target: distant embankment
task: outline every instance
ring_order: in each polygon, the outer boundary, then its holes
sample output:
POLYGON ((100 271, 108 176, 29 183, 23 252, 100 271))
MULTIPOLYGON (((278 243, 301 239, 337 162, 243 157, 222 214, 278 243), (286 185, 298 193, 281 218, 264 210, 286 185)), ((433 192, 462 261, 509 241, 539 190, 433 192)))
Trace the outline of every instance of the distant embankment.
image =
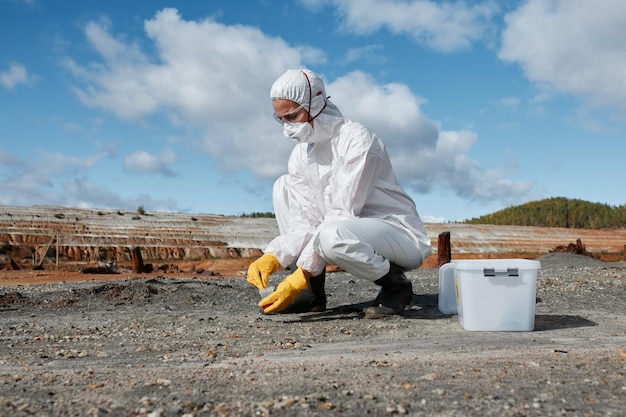
POLYGON ((39 259, 47 252, 56 251, 63 260, 89 262, 103 260, 128 261, 132 248, 139 246, 145 259, 158 260, 169 260, 244 257, 259 256, 260 250, 278 233, 275 219, 170 213, 152 213, 140 215, 136 212, 108 210, 93 210, 59 207, 40 206, 26 207, 0 206, 0 243, 6 250, 19 251, 20 258, 33 257, 39 259))
MULTIPOLYGON (((130 251, 135 247, 141 247, 144 259, 165 261, 191 259, 255 257, 279 233, 275 219, 176 213, 139 213, 130 211, 78 209, 64 207, 34 206, 30 207, 0 206, 0 252, 10 252, 22 259, 32 258, 39 259, 45 254, 57 254, 63 261, 88 262, 109 260, 130 261, 130 251)), ((514 226, 451 224, 426 224, 435 254, 439 234, 448 230, 451 234, 452 257, 462 258, 464 254, 496 255, 500 257, 510 254, 531 256, 547 253, 559 245, 566 245, 580 239, 591 253, 622 253, 626 242, 626 229, 608 230, 592 230, 514 226)))

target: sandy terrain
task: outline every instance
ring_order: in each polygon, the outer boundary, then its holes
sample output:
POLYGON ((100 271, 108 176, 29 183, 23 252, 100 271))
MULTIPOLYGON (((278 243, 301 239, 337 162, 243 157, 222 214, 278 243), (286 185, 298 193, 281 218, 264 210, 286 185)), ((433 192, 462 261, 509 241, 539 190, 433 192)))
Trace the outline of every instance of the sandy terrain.
POLYGON ((52 262, 45 265, 43 270, 24 269, 13 271, 0 271, 0 286, 42 284, 60 282, 105 281, 118 280, 130 278, 144 278, 162 276, 174 278, 186 278, 190 277, 203 278, 231 278, 244 276, 248 266, 254 258, 240 258, 236 259, 216 259, 192 262, 184 261, 163 263, 163 265, 170 266, 175 265, 179 270, 174 272, 171 268, 166 271, 157 270, 151 273, 133 274, 131 263, 121 263, 118 269, 124 272, 106 274, 84 273, 79 271, 88 265, 83 264, 61 263, 59 267, 52 262))

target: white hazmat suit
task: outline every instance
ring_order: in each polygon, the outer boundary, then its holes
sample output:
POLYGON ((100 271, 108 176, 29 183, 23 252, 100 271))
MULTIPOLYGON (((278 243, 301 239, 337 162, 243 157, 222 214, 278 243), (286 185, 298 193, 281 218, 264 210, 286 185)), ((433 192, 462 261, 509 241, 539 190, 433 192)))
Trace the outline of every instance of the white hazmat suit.
POLYGON ((313 119, 313 123, 284 123, 284 134, 297 142, 289 158, 288 173, 277 180, 274 186, 273 199, 280 235, 272 240, 264 252, 273 255, 285 267, 296 262, 297 266, 314 276, 322 273, 327 263, 336 264, 357 277, 375 281, 390 271, 390 262, 405 270, 418 268, 431 251, 431 245, 414 203, 398 182, 383 143, 375 134, 362 125, 343 117, 337 107, 327 99, 322 78, 310 70, 288 70, 273 84, 270 95, 273 100, 290 100, 304 107, 313 119))

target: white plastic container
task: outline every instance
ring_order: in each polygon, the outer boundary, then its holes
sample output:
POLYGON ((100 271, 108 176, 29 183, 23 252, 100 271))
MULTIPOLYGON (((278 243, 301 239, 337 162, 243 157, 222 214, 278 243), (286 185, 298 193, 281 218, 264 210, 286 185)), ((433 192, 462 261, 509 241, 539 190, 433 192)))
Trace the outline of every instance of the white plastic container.
POLYGON ((454 292, 459 320, 465 330, 474 331, 532 331, 534 327, 536 293, 537 271, 540 267, 540 261, 520 259, 500 259, 496 260, 457 260, 440 268, 440 291, 439 308, 443 313, 454 314, 451 301, 451 286, 450 271, 454 271, 454 292))
POLYGON ((455 265, 453 260, 453 262, 442 265, 439 270, 439 283, 438 306, 439 310, 445 314, 458 314, 456 291, 455 284, 455 265))

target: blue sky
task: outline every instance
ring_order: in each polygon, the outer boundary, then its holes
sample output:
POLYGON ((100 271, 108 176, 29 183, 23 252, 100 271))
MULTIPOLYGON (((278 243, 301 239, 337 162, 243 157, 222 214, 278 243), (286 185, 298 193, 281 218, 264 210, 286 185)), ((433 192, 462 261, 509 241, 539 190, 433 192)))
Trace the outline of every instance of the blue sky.
POLYGON ((620 0, 440 1, 401 0, 197 1, 94 1, 0 0, 0 205, 54 205, 89 208, 136 209, 228 215, 272 211, 271 184, 284 171, 292 143, 282 136, 282 127, 273 120, 269 91, 272 82, 287 69, 307 67, 323 75, 329 95, 347 117, 364 123, 383 138, 399 178, 426 221, 460 221, 533 200, 560 196, 616 205, 626 204, 625 158, 626 90, 626 2, 620 0))

